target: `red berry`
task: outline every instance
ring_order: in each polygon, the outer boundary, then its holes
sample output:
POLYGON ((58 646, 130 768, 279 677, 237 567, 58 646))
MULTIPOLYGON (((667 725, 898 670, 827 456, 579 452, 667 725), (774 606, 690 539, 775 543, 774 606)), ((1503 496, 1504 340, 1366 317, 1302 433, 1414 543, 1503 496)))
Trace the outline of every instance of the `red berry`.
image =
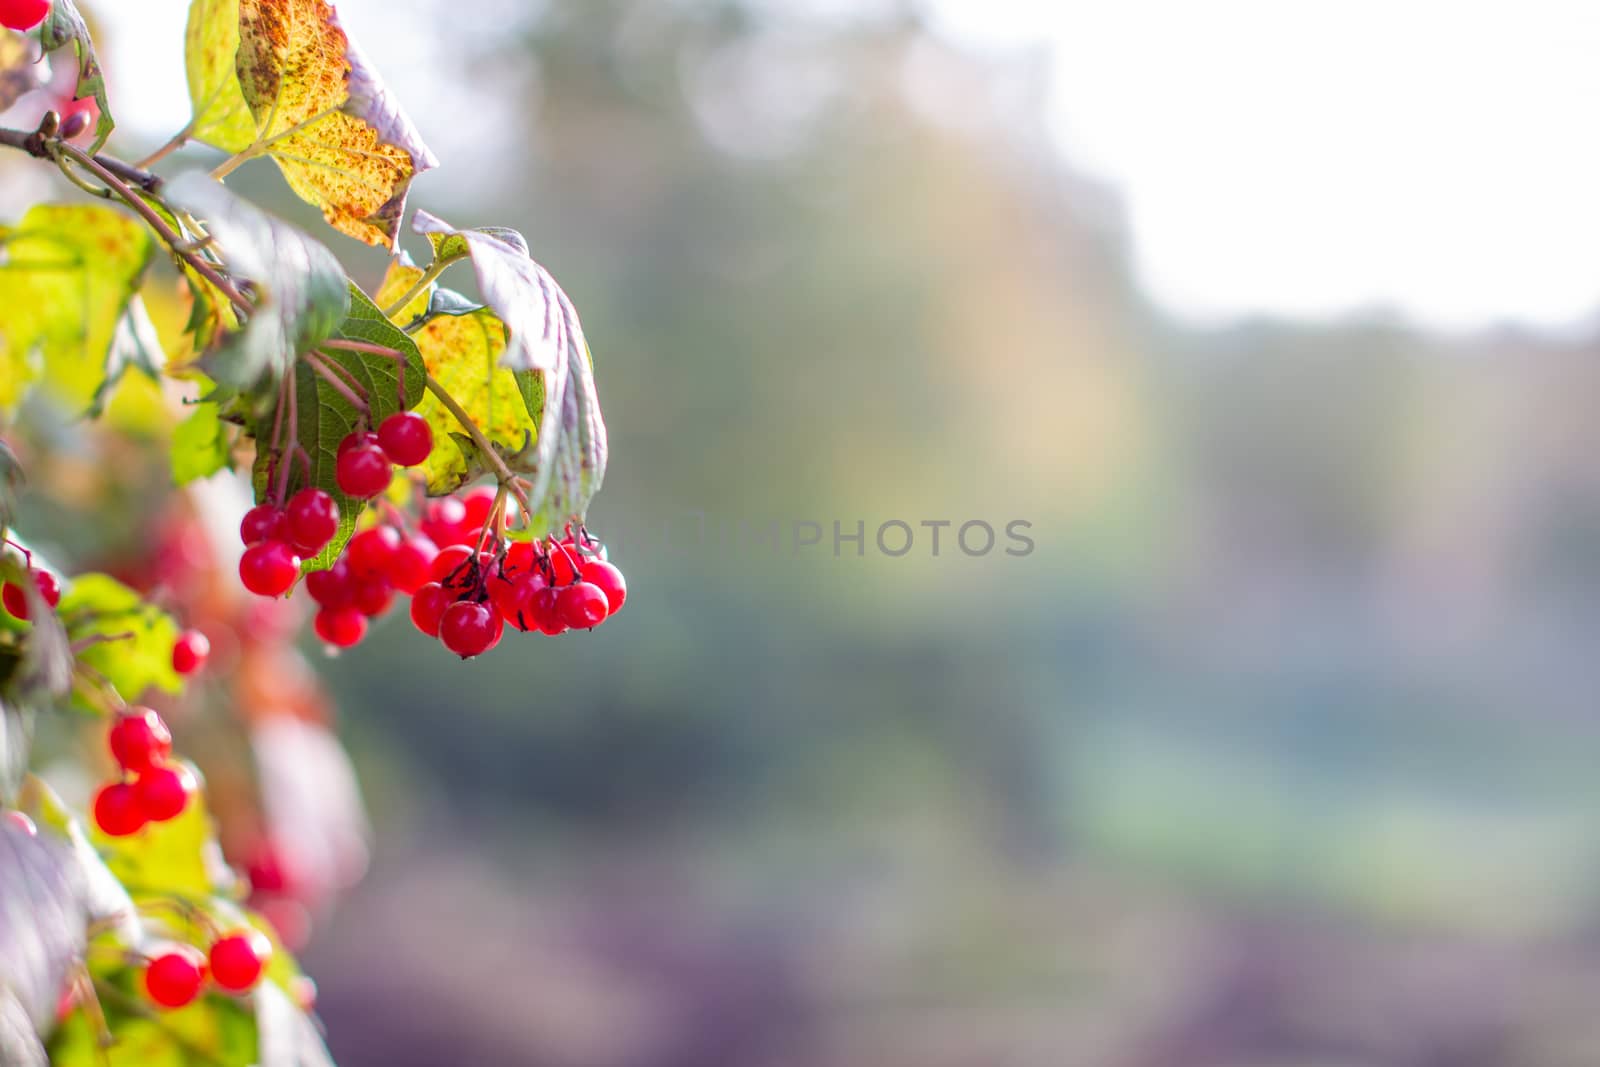
POLYGON ((93 802, 93 814, 96 825, 106 836, 123 837, 136 833, 146 825, 147 818, 138 800, 134 787, 128 784, 117 782, 103 787, 96 795, 93 802))
MULTIPOLYGON (((0 601, 11 615, 18 619, 25 620, 29 618, 27 598, 23 588, 12 583, 5 583, 3 590, 0 590, 0 601)), ((53 608, 59 603, 61 592, 58 580, 49 571, 30 571, 35 586, 48 605, 53 608)))
POLYGON ((430 572, 431 577, 448 588, 459 593, 475 588, 480 577, 494 573, 494 555, 487 551, 477 554, 475 566, 473 549, 466 545, 455 545, 441 551, 435 559, 430 572))
POLYGON ((590 629, 604 621, 608 613, 606 594, 598 586, 586 581, 580 581, 575 584, 561 587, 558 604, 562 619, 571 629, 590 629))
POLYGON ((446 648, 465 659, 487 652, 498 644, 503 632, 503 623, 499 615, 486 604, 463 601, 452 605, 445 611, 440 623, 439 638, 446 648))
POLYGON ((300 573, 301 559, 287 543, 276 540, 268 540, 249 546, 241 557, 239 567, 240 580, 248 591, 267 598, 280 596, 290 588, 300 573))
POLYGON ((349 606, 353 593, 353 582, 347 557, 342 555, 330 568, 308 574, 305 580, 306 592, 317 604, 325 608, 349 606))
POLYGON ((352 537, 346 551, 352 578, 384 574, 394 553, 399 548, 402 538, 394 527, 384 525, 370 528, 359 532, 352 537))
POLYGON ((534 591, 528 616, 530 622, 544 634, 552 636, 566 632, 568 626, 564 620, 559 601, 560 589, 553 586, 546 585, 534 591))
POLYGON ((341 457, 351 450, 358 447, 379 447, 379 436, 370 430, 349 433, 340 443, 337 449, 337 456, 341 457))
POLYGON ((390 416, 379 426, 378 433, 380 446, 394 464, 409 467, 423 463, 431 453, 433 445, 432 432, 427 420, 413 412, 402 412, 390 416))
POLYGON ((332 496, 321 489, 307 487, 291 497, 285 509, 285 530, 288 540, 304 555, 310 556, 319 553, 336 534, 340 519, 340 511, 332 496))
POLYGON ((144 981, 146 990, 153 1003, 166 1008, 180 1008, 194 1001, 201 991, 205 978, 205 959, 197 950, 186 945, 151 960, 145 972, 144 981))
POLYGON ((38 832, 37 827, 30 817, 19 811, 12 810, 4 812, 3 821, 29 837, 36 837, 38 832))
POLYGON ((437 583, 428 583, 419 588, 413 597, 410 612, 412 621, 420 631, 431 637, 438 637, 441 619, 446 609, 454 603, 454 596, 437 583))
POLYGON ((559 542, 552 541, 549 545, 549 556, 552 574, 552 583, 558 586, 568 585, 574 581, 578 570, 583 564, 584 558, 576 545, 571 539, 559 542))
POLYGON ((415 534, 402 539, 390 555, 384 570, 384 575, 392 587, 403 593, 412 594, 430 580, 432 565, 439 552, 433 541, 423 534, 415 534))
POLYGON ((156 710, 144 707, 131 707, 127 712, 119 715, 109 730, 108 741, 112 756, 126 772, 138 774, 164 762, 170 755, 172 747, 171 733, 156 710))
POLYGON ((336 481, 342 491, 353 498, 366 499, 375 497, 388 488, 393 476, 393 468, 388 458, 381 449, 373 446, 363 445, 348 450, 338 457, 335 470, 336 481))
POLYGON ((605 595, 608 606, 607 618, 621 609, 626 598, 626 584, 622 572, 614 565, 604 560, 593 559, 583 565, 581 576, 584 581, 599 587, 605 595))
POLYGON ((203 667, 209 655, 211 647, 209 640, 201 631, 192 629, 181 632, 174 645, 172 655, 173 668, 179 675, 191 675, 203 667))
POLYGON ((155 766, 139 775, 133 786, 138 805, 149 822, 165 822, 178 817, 188 807, 191 797, 198 791, 198 784, 193 774, 186 765, 175 763, 155 766))
POLYGON ((384 614, 393 602, 394 594, 385 577, 381 575, 370 575, 356 579, 353 586, 352 606, 364 616, 374 617, 384 614))
POLYGON ((272 943, 259 930, 249 929, 229 934, 214 943, 209 954, 210 974, 218 986, 233 992, 245 992, 254 987, 260 979, 272 954, 272 943))
POLYGON ((264 540, 281 539, 285 518, 284 513, 269 504, 263 504, 252 508, 245 514, 240 526, 241 542, 247 546, 264 540))
POLYGON ((463 526, 467 529, 474 532, 480 531, 487 523, 497 497, 497 488, 489 486, 481 486, 468 491, 461 497, 464 509, 463 526))
POLYGON ((459 498, 448 496, 429 502, 420 525, 422 531, 440 548, 476 540, 476 530, 469 529, 466 519, 466 506, 459 498))
POLYGON ((532 542, 516 541, 509 545, 503 562, 503 566, 507 574, 515 576, 530 572, 534 568, 535 552, 535 546, 532 542))
POLYGON ((368 627, 367 617, 354 607, 322 608, 314 618, 314 629, 318 636, 327 643, 339 648, 353 647, 363 639, 368 627))
MULTIPOLYGON (((506 622, 519 630, 538 629, 533 605, 534 599, 540 590, 547 588, 547 584, 543 576, 537 573, 521 575, 511 583, 509 592, 503 592, 495 602, 506 622)), ((491 596, 493 599, 497 588, 491 585, 491 596)))
POLYGON ((41 22, 49 12, 51 5, 50 0, 0 0, 0 24, 12 30, 27 31, 41 22))
POLYGON ((516 579, 495 572, 487 578, 485 585, 490 601, 505 622, 519 629, 524 629, 518 622, 519 607, 516 601, 516 579))

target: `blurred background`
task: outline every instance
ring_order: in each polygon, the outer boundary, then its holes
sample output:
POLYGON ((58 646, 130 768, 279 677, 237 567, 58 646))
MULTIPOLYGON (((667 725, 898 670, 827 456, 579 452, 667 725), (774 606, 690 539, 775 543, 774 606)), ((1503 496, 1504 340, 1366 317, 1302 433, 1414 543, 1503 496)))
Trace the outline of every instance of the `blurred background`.
MULTIPOLYGON (((378 832, 370 875, 321 925, 306 959, 342 1067, 1482 1067, 1588 1065, 1600 1058, 1600 674, 1600 434, 1594 309, 1600 304, 1600 154, 1590 136, 1600 27, 1574 6, 1335 5, 714 0, 345 0, 340 11, 443 161, 411 199, 457 224, 516 226, 584 312, 612 438, 611 473, 590 520, 630 579, 628 616, 587 637, 512 643, 469 666, 448 662, 400 620, 327 668, 378 832), (992 551, 968 555, 954 537, 970 521, 1000 532, 992 551), (910 526, 912 550, 891 556, 874 535, 894 521, 910 526)), ((186 119, 180 0, 99 6, 125 155, 159 144, 186 119)), ((316 221, 264 163, 231 180, 292 219, 316 221)), ((383 257, 344 240, 335 247, 371 283, 383 257)))

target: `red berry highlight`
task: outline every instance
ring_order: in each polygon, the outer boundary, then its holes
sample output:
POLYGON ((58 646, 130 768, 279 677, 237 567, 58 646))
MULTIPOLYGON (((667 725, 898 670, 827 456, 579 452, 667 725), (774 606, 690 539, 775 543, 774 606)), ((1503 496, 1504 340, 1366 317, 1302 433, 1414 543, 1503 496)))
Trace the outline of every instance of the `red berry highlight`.
POLYGON ((246 992, 258 983, 272 954, 272 944, 260 931, 251 929, 232 933, 216 941, 210 949, 209 959, 211 977, 219 987, 232 992, 246 992))
POLYGON ((304 555, 315 555, 323 549, 337 532, 340 519, 340 511, 332 496, 321 489, 307 487, 291 497, 284 511, 286 539, 304 555))
POLYGON ((614 565, 604 560, 592 559, 582 567, 580 574, 583 581, 590 583, 600 588, 606 597, 608 607, 607 618, 615 614, 621 609, 626 598, 626 583, 622 572, 614 565))
POLYGON ((15 31, 27 31, 40 23, 50 11, 51 4, 50 0, 0 0, 0 24, 15 31))
POLYGON ((560 588, 558 604, 562 620, 571 629, 590 629, 604 621, 608 613, 607 599, 600 587, 585 581, 560 588))
POLYGON ((423 633, 430 637, 438 637, 442 618, 447 608, 454 603, 453 595, 436 582, 426 584, 419 588, 413 597, 410 610, 410 616, 415 626, 423 633))
POLYGON ((318 636, 327 643, 339 648, 348 648, 360 643, 367 631, 368 623, 366 616, 354 607, 323 608, 314 618, 314 629, 318 636))
POLYGON ((433 446, 433 438, 430 426, 423 417, 413 412, 402 412, 390 416, 378 427, 379 446, 394 464, 409 467, 423 463, 431 453, 433 446))
POLYGON ((166 822, 181 815, 198 789, 198 784, 192 772, 184 764, 167 764, 154 767, 140 774, 133 785, 138 805, 149 822, 166 822))
POLYGON ((262 541, 281 538, 285 519, 284 513, 269 504, 263 504, 252 508, 245 514, 240 526, 241 542, 247 546, 262 541))
POLYGON ((266 597, 277 597, 288 591, 300 573, 301 559, 287 543, 276 540, 268 540, 249 546, 241 557, 239 568, 240 579, 245 588, 254 594, 266 597))
POLYGON ((439 638, 445 647, 464 659, 483 654, 497 645, 503 633, 503 623, 499 615, 486 604, 464 601, 451 605, 440 620, 439 638))
POLYGON ((155 710, 143 707, 133 707, 117 718, 109 730, 108 741, 111 754, 120 766, 129 773, 139 774, 167 761, 172 749, 172 737, 165 723, 155 710))
POLYGON ((197 672, 205 665, 211 650, 210 642, 206 635, 198 630, 190 629, 181 633, 174 644, 172 656, 173 669, 179 674, 187 676, 197 672))
POLYGON ((380 448, 369 445, 359 445, 348 450, 338 457, 335 470, 335 479, 341 490, 349 496, 362 499, 375 497, 387 489, 392 479, 393 469, 389 459, 380 448))
POLYGON ((96 826, 106 835, 112 837, 124 837, 136 833, 146 825, 147 819, 133 787, 127 784, 118 782, 109 784, 101 789, 94 798, 92 809, 96 826))
POLYGON ((153 1003, 166 1008, 180 1008, 194 1001, 201 991, 205 978, 205 960, 197 950, 184 946, 152 959, 145 972, 144 981, 146 991, 153 1003))
POLYGON ((432 565, 439 552, 433 541, 423 534, 416 534, 402 539, 389 556, 384 568, 384 576, 393 588, 408 595, 413 594, 430 580, 432 565))

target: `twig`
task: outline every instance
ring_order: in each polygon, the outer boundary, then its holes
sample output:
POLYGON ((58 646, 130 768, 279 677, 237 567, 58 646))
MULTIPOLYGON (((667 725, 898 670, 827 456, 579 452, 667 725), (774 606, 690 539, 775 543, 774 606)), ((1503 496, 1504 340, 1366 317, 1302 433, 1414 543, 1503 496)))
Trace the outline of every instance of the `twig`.
POLYGON ((337 373, 330 369, 329 364, 313 352, 306 355, 305 361, 323 380, 327 384, 359 411, 366 411, 370 422, 370 407, 366 400, 356 394, 337 373))

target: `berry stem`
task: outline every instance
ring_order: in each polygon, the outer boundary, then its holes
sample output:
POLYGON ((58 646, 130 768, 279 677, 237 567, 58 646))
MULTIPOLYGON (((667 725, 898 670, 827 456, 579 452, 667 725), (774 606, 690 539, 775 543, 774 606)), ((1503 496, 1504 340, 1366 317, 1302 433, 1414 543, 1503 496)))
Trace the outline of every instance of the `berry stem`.
POLYGON ((134 640, 137 636, 132 630, 110 635, 99 634, 91 635, 69 645, 71 653, 76 656, 90 648, 103 644, 119 641, 134 640))
POLYGON ((146 170, 171 154, 187 145, 189 139, 195 128, 195 122, 192 120, 167 142, 148 156, 138 161, 134 166, 142 170, 146 170))
POLYGON ((365 397, 357 393, 345 379, 319 353, 313 352, 305 355, 305 360, 320 377, 352 406, 371 417, 370 405, 365 397))
POLYGON ((523 488, 502 458, 459 402, 430 374, 425 377, 426 388, 433 394, 467 432, 479 450, 494 468, 502 489, 509 489, 526 515, 531 519, 534 512, 523 488))

